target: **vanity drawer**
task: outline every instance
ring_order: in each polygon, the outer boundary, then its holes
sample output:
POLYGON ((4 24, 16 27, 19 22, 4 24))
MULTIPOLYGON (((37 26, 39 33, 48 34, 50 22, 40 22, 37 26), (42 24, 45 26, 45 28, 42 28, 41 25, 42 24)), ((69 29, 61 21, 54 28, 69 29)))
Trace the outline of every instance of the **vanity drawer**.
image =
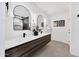
POLYGON ((8 56, 19 56, 30 49, 31 47, 32 49, 32 46, 30 42, 23 44, 12 48, 5 51, 7 57, 8 56), (27 47, 28 47, 28 48, 27 49, 27 47))
POLYGON ((41 45, 45 43, 50 41, 50 35, 48 35, 43 37, 42 37, 31 41, 18 46, 12 48, 5 51, 5 53, 6 55, 4 56, 9 57, 19 57, 24 55, 25 53, 26 55, 27 56, 32 53, 32 52, 38 48, 40 48, 41 45))
POLYGON ((38 45, 28 52, 22 55, 21 57, 30 57, 36 52, 39 50, 49 42, 49 40, 45 41, 42 42, 42 43, 38 45))
POLYGON ((7 50, 5 52, 7 57, 8 56, 20 56, 26 52, 30 51, 30 50, 34 48, 32 47, 34 47, 42 42, 43 41, 39 38, 34 40, 23 44, 15 47, 7 50), (39 43, 38 44, 38 42, 39 42, 39 43))

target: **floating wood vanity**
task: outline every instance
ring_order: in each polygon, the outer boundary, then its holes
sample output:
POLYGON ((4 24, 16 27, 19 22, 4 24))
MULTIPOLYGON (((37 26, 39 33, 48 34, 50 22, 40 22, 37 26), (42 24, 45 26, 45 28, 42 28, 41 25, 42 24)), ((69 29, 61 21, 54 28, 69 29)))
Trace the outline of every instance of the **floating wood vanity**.
POLYGON ((29 41, 17 46, 10 48, 5 50, 5 56, 8 57, 27 57, 32 56, 35 52, 43 47, 49 42, 51 41, 51 35, 49 33, 48 35, 42 36, 33 40, 29 41))

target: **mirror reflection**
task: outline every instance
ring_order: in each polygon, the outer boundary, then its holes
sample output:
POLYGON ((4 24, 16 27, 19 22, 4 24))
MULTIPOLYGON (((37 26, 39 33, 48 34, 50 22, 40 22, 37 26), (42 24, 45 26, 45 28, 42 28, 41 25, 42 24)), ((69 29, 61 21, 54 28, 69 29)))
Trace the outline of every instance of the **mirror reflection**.
POLYGON ((13 22, 13 26, 14 30, 30 30, 30 20, 31 16, 29 10, 25 7, 21 5, 17 5, 19 6, 15 6, 15 8, 13 10, 13 16, 14 14, 13 22))
POLYGON ((39 28, 44 27, 44 20, 42 15, 39 15, 37 18, 37 24, 39 28))
POLYGON ((42 29, 44 28, 44 19, 42 15, 39 15, 37 18, 37 28, 39 32, 43 30, 42 29))

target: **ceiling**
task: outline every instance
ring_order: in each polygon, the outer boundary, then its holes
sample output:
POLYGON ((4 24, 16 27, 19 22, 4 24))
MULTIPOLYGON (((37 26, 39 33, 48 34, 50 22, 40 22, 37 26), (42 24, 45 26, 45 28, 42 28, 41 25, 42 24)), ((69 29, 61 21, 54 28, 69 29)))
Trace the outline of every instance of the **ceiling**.
POLYGON ((52 15, 63 13, 68 13, 69 11, 69 4, 71 3, 67 2, 35 2, 36 5, 41 9, 47 13, 47 14, 52 15))

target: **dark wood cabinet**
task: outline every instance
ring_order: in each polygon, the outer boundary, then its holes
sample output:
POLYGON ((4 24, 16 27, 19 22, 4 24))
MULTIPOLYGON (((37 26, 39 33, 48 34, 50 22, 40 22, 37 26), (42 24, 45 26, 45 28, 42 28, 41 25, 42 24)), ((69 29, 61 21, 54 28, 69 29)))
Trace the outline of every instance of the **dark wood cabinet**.
POLYGON ((33 53, 40 49, 47 44, 47 43, 51 41, 51 35, 50 34, 45 36, 44 36, 34 40, 28 42, 18 46, 5 50, 5 57, 25 57, 32 56, 32 54, 35 54, 33 53))

